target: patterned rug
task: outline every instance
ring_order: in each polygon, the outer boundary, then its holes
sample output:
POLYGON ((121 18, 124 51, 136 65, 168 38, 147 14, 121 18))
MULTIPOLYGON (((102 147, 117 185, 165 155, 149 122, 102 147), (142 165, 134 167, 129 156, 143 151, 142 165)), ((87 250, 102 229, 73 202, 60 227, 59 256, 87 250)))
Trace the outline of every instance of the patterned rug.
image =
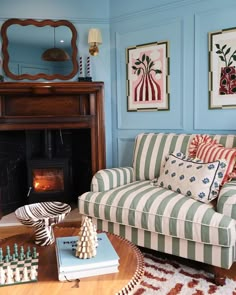
POLYGON ((213 283, 213 274, 205 272, 206 271, 197 270, 179 263, 180 262, 171 261, 166 259, 158 258, 150 254, 144 254, 145 267, 145 271, 143 279, 141 283, 136 288, 132 293, 132 295, 159 295, 157 294, 166 295, 203 295, 207 294, 232 295, 236 295, 236 281, 226 279, 226 284, 223 286, 218 286, 213 283))

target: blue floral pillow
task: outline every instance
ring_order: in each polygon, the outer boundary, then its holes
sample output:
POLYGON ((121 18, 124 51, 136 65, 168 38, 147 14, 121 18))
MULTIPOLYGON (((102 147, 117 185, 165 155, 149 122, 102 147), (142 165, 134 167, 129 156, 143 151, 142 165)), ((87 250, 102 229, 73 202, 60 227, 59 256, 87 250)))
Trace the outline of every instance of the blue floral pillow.
POLYGON ((167 157, 166 162, 163 169, 161 174, 156 183, 157 185, 174 191, 205 203, 208 203, 214 199, 218 196, 220 186, 224 176, 227 166, 227 162, 224 160, 220 160, 208 163, 204 163, 200 160, 191 159, 186 157, 183 153, 172 153, 167 157))

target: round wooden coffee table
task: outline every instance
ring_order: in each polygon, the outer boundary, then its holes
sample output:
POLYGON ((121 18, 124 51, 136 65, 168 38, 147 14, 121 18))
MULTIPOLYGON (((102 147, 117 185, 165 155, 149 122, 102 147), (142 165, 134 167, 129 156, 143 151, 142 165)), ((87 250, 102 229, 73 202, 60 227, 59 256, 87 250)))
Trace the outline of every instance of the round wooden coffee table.
MULTIPOLYGON (((120 258, 119 272, 117 273, 103 275, 83 278, 79 281, 74 281, 62 282, 58 281, 57 272, 57 266, 55 250, 55 244, 43 247, 34 244, 34 232, 25 226, 25 233, 17 234, 12 232, 10 237, 0 240, 0 246, 4 249, 8 245, 13 247, 14 243, 20 245, 36 247, 39 254, 39 265, 38 282, 1 287, 0 289, 5 295, 14 293, 18 295, 35 294, 33 295, 44 294, 56 295, 61 294, 81 294, 112 295, 118 294, 120 295, 127 294, 141 281, 144 270, 144 259, 142 254, 138 248, 130 242, 123 238, 112 234, 107 234, 113 246, 120 258)), ((54 227, 55 237, 71 236, 75 236, 78 234, 79 228, 71 227, 59 227, 54 227)))

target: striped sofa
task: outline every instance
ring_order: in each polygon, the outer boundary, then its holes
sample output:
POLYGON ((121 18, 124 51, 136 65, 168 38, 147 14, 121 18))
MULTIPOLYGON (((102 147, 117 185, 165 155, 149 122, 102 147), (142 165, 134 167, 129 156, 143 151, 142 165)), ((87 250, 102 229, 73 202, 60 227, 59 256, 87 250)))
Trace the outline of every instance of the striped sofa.
MULTIPOLYGON (((184 134, 146 133, 136 136, 133 157, 133 167, 126 167, 100 170, 93 177, 91 184, 91 191, 83 194, 78 198, 78 205, 80 213, 91 217, 99 230, 103 230, 120 235, 140 246, 221 267, 226 269, 230 268, 235 258, 235 247, 236 235, 235 230, 236 208, 236 181, 231 181, 223 186, 215 204, 205 204, 170 190, 156 186, 152 186, 150 181, 159 176, 160 170, 168 154, 175 151, 180 151, 186 154, 194 134, 184 134)), ((236 147, 236 135, 209 135, 227 147, 236 147)))

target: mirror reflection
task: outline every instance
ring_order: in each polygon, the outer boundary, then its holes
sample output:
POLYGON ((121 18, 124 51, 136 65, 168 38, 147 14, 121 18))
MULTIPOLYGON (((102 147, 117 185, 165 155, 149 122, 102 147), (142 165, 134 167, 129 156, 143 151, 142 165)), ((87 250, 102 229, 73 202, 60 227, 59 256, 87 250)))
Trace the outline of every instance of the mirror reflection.
POLYGON ((66 21, 60 21, 56 22, 48 20, 39 22, 32 20, 16 20, 12 19, 5 22, 2 28, 3 46, 3 69, 8 76, 14 79, 29 79, 34 80, 40 78, 49 79, 49 80, 58 78, 64 80, 72 78, 77 72, 78 67, 77 62, 76 31, 73 25, 66 21), (54 59, 45 60, 42 56, 49 49, 53 50, 54 59), (58 52, 64 52, 69 58, 58 61, 58 57, 57 56, 58 52))

